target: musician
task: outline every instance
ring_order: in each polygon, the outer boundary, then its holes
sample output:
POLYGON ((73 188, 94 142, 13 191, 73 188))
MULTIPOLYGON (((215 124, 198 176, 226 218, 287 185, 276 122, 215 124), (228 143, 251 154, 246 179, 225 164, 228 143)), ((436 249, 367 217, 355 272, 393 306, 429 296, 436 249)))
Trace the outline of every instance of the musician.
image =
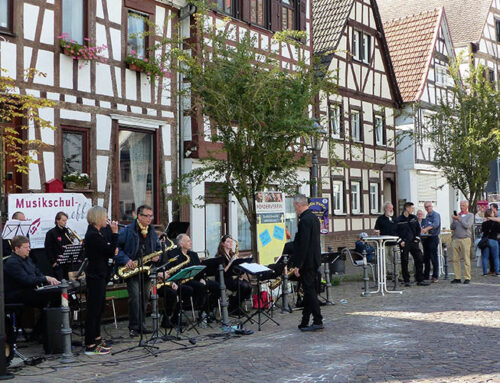
POLYGON ((46 256, 52 269, 51 271, 53 276, 59 279, 68 279, 68 275, 69 267, 61 267, 58 263, 58 257, 64 253, 64 246, 69 245, 73 243, 71 239, 69 230, 66 226, 67 224, 68 216, 65 212, 59 211, 55 217, 55 227, 48 231, 45 238, 45 246, 46 256))
MULTIPOLYGON (((137 210, 137 218, 130 224, 120 230, 118 238, 118 246, 119 250, 118 254, 115 258, 115 262, 118 267, 125 265, 130 269, 134 269, 139 258, 161 249, 161 246, 157 235, 151 224, 154 217, 152 207, 145 205, 141 205, 137 210)), ((129 295, 129 335, 133 337, 137 336, 142 328, 142 333, 150 334, 152 330, 146 329, 145 322, 146 306, 149 295, 149 283, 144 281, 145 273, 138 274, 126 279, 128 293, 129 295), (143 297, 140 296, 140 284, 144 283, 143 297), (138 310, 142 310, 142 323, 140 323, 141 312, 138 310)), ((156 263, 160 257, 156 257, 151 260, 156 263)))
POLYGON ((320 223, 318 219, 308 207, 308 200, 306 196, 299 194, 294 199, 294 209, 299 216, 298 229, 294 241, 294 250, 295 276, 301 279, 304 291, 302 320, 298 327, 302 331, 315 331, 323 328, 322 316, 315 286, 319 268, 321 264, 320 223), (309 325, 311 313, 313 316, 313 324, 309 325))
MULTIPOLYGON (((184 285, 192 288, 193 292, 194 305, 198 308, 206 308, 207 288, 210 296, 209 311, 216 306, 220 293, 220 286, 216 281, 201 279, 202 273, 199 273, 195 278, 183 284, 184 285)), ((201 265, 198 254, 195 252, 191 251, 192 246, 192 242, 190 238, 187 234, 179 234, 177 237, 177 248, 171 251, 169 255, 171 257, 175 257, 181 254, 190 256, 189 257, 191 261, 182 268, 201 265)))
POLYGON ((109 225, 109 229, 112 233, 109 240, 102 234, 101 230, 107 227, 107 210, 99 206, 90 208, 87 214, 87 220, 89 224, 85 237, 85 249, 88 260, 88 265, 86 271, 87 294, 86 298, 87 302, 87 313, 85 327, 85 355, 91 355, 108 354, 111 349, 101 337, 100 333, 101 325, 101 318, 105 305, 105 294, 108 278, 108 260, 114 257, 118 238, 118 226, 116 222, 112 221, 109 225))
POLYGON ((223 235, 219 244, 216 256, 224 257, 224 280, 227 289, 236 293, 229 297, 229 306, 228 308, 229 312, 234 312, 240 308, 241 302, 249 298, 252 291, 252 287, 249 281, 244 278, 244 275, 237 275, 231 267, 234 260, 238 259, 238 256, 232 251, 234 240, 228 235, 223 235))
MULTIPOLYGON (((12 252, 11 240, 5 239, 3 239, 3 257, 5 257, 9 256, 12 252)), ((23 212, 18 211, 14 213, 13 214, 11 219, 13 220, 26 221, 26 218, 23 212)))
MULTIPOLYGON (((42 309, 47 306, 55 307, 59 307, 61 303, 60 295, 60 291, 51 291, 35 292, 36 287, 47 284, 56 285, 61 284, 58 280, 50 276, 43 275, 38 269, 29 256, 30 250, 29 238, 22 236, 16 236, 11 240, 13 252, 9 258, 5 261, 4 268, 4 276, 5 298, 5 303, 22 303, 28 306, 42 309)), ((37 335, 42 333, 45 327, 45 316, 42 310, 42 315, 32 332, 37 335)))

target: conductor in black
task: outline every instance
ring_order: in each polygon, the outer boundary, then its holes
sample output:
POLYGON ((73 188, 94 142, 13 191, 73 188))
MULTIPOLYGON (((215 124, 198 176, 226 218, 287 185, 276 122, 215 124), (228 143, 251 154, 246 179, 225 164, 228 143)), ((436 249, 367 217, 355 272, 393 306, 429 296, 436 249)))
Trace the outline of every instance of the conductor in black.
POLYGON ((294 208, 298 216, 298 229, 294 241, 294 252, 295 276, 301 279, 304 293, 303 304, 304 305, 301 322, 298 327, 302 331, 315 331, 323 329, 323 322, 316 290, 315 285, 318 273, 317 272, 321 264, 320 225, 319 220, 308 207, 308 198, 301 194, 297 194, 294 199, 294 208), (312 325, 309 324, 311 313, 313 317, 313 321, 312 325))

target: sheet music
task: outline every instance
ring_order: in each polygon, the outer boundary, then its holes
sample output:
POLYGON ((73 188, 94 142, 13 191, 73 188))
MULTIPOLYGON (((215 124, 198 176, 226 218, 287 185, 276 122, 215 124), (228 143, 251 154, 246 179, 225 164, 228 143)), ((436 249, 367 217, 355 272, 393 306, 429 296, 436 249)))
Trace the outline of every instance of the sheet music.
POLYGON ((23 221, 17 220, 8 220, 5 224, 2 235, 2 239, 12 239, 18 235, 28 236, 29 231, 32 221, 30 220, 23 221))
POLYGON ((272 270, 263 265, 255 263, 243 263, 239 265, 239 267, 252 274, 254 274, 267 271, 271 271, 272 270))

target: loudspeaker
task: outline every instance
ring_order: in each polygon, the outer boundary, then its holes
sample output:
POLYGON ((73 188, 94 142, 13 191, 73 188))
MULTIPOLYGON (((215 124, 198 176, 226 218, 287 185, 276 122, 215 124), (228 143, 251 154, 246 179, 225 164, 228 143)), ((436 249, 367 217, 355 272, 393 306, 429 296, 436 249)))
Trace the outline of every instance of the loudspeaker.
POLYGON ((45 320, 44 348, 46 354, 63 354, 63 337, 61 333, 61 329, 63 325, 62 313, 60 308, 44 308, 45 320))

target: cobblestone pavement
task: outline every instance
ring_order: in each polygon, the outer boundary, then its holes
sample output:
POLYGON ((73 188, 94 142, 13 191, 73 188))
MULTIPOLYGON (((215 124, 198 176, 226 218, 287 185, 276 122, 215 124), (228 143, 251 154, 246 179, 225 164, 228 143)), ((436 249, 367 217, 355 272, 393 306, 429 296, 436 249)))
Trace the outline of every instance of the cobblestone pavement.
MULTIPOLYGON (((500 383, 500 278, 479 276, 476 272, 470 285, 453 285, 443 280, 428 287, 412 286, 399 295, 360 297, 361 284, 357 282, 343 282, 333 289, 336 305, 322 308, 325 319, 325 330, 315 333, 301 333, 296 327, 300 318, 299 312, 288 314, 274 314, 281 326, 268 322, 259 333, 254 325, 247 326, 255 331, 254 335, 225 339, 220 337, 210 338, 209 333, 221 333, 216 329, 203 329, 203 336, 189 333, 198 340, 196 346, 182 340, 183 347, 169 342, 159 344, 158 357, 153 357, 142 349, 117 355, 93 356, 78 355, 76 364, 62 365, 55 357, 35 367, 26 367, 16 372, 16 380, 25 382, 113 382, 163 383, 188 382, 394 382, 500 383), (345 298, 347 303, 338 303, 345 298)), ((115 351, 135 344, 124 336, 126 323, 121 322, 119 331, 109 324, 104 329, 115 338, 115 351)))

